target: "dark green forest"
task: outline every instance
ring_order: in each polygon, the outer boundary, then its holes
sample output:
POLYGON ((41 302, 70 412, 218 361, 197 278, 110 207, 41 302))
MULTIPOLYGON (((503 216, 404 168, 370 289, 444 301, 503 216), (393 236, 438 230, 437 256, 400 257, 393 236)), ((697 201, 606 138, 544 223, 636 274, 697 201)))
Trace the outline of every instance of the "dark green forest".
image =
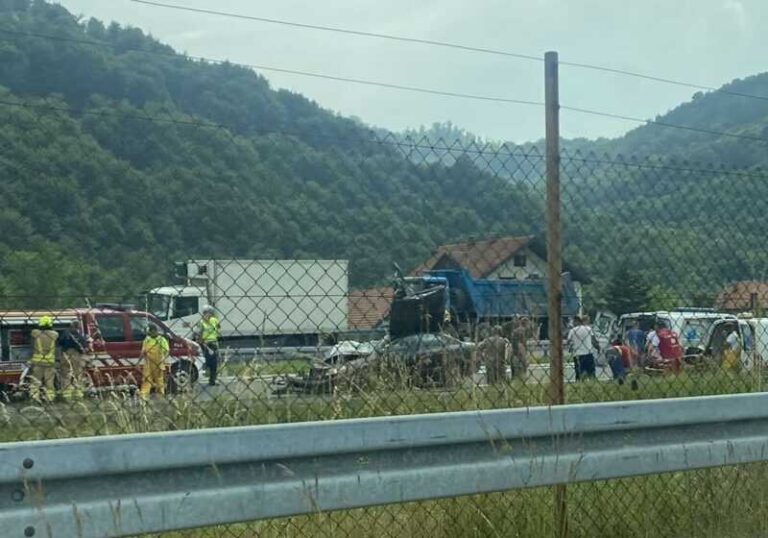
POLYGON ((436 244, 474 234, 528 233, 536 229, 540 207, 530 202, 527 189, 510 189, 506 182, 480 170, 468 159, 420 167, 406 158, 400 146, 354 121, 334 115, 297 94, 272 90, 266 80, 249 70, 229 65, 211 65, 185 59, 135 29, 78 21, 62 7, 39 2, 2 0, 0 59, 0 167, 2 200, 0 254, 3 294, 121 294, 166 280, 174 258, 225 256, 268 258, 349 258, 352 284, 359 286, 377 281, 389 274, 392 260, 412 266, 430 254, 436 244), (58 40, 35 38, 27 34, 58 36, 58 40))
MULTIPOLYGON (((297 94, 271 88, 267 79, 244 67, 190 60, 134 28, 76 18, 62 7, 37 0, 0 0, 0 259, 0 294, 9 297, 28 295, 66 295, 60 302, 79 303, 85 295, 127 295, 168 280, 172 261, 189 257, 349 258, 351 285, 359 287, 386 281, 393 260, 408 268, 426 258, 438 244, 471 237, 542 233, 544 228, 541 143, 518 146, 485 143, 450 125, 404 134, 389 133, 337 115, 297 94), (456 138, 450 148, 425 140, 456 138)), ((644 126, 617 140, 564 141, 563 186, 565 259, 594 278, 590 296, 595 305, 605 303, 611 275, 628 267, 648 282, 648 296, 678 303, 713 291, 729 280, 761 278, 768 265, 764 252, 766 177, 732 175, 711 164, 753 170, 767 160, 766 144, 644 126)), ((712 93, 699 96, 666 115, 670 121, 768 137, 768 102, 712 93)), ((730 83, 732 91, 768 94, 768 74, 730 83)), ((50 299, 37 299, 36 305, 52 304, 50 299)))

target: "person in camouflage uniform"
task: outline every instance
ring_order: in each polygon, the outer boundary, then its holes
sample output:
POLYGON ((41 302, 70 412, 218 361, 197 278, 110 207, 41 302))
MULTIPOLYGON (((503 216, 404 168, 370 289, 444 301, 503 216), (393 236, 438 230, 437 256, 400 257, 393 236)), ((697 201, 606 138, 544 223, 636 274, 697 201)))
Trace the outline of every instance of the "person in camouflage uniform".
POLYGON ((530 320, 526 317, 518 318, 513 324, 511 335, 511 367, 512 377, 522 377, 526 374, 528 366, 526 342, 530 336, 531 330, 530 320))
POLYGON ((509 363, 511 347, 510 346, 510 341, 502 336, 502 330, 500 326, 494 326, 491 331, 491 335, 482 340, 478 346, 477 351, 479 362, 485 366, 487 379, 488 384, 495 384, 504 381, 506 376, 506 368, 509 363))

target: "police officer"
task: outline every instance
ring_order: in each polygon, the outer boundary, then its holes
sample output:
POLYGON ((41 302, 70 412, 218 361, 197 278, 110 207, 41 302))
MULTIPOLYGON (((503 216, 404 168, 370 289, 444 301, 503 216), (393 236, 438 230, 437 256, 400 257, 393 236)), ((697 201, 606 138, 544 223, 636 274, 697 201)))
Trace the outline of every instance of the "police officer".
POLYGON ((29 381, 30 397, 38 402, 44 399, 49 400, 53 399, 54 389, 56 346, 58 334, 53 328, 53 319, 49 316, 42 316, 38 321, 38 328, 31 330, 32 344, 32 355, 30 360, 29 381), (44 388, 44 394, 40 391, 44 388))
POLYGON ((165 365, 165 360, 169 353, 169 344, 167 339, 158 333, 158 328, 153 324, 149 324, 148 333, 142 344, 141 357, 143 359, 142 378, 142 382, 140 393, 142 399, 147 400, 153 387, 158 395, 164 395, 165 391, 165 381, 164 377, 165 365))
POLYGON ((202 347, 206 362, 209 378, 209 386, 215 386, 217 377, 220 325, 219 319, 215 316, 215 309, 211 306, 207 306, 203 308, 203 317, 198 325, 199 335, 199 341, 202 347))

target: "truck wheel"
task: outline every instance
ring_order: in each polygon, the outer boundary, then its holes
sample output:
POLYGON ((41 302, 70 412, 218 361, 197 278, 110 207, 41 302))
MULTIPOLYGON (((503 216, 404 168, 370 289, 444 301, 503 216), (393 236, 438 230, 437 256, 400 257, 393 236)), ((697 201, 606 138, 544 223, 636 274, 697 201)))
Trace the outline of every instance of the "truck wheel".
POLYGON ((197 382, 199 375, 197 368, 191 361, 185 360, 179 360, 171 365, 170 370, 170 374, 167 381, 167 392, 171 394, 176 394, 184 392, 188 390, 197 382))

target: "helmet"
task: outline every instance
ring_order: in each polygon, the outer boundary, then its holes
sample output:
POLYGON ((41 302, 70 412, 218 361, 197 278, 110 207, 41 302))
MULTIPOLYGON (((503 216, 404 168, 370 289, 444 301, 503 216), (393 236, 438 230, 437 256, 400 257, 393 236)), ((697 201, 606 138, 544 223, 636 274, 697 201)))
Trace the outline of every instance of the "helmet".
POLYGON ((209 305, 207 305, 202 308, 202 313, 205 314, 214 314, 215 312, 215 308, 209 305))
POLYGON ((38 320, 38 324, 40 328, 52 328, 53 326, 53 321, 51 317, 49 316, 43 316, 38 320))

